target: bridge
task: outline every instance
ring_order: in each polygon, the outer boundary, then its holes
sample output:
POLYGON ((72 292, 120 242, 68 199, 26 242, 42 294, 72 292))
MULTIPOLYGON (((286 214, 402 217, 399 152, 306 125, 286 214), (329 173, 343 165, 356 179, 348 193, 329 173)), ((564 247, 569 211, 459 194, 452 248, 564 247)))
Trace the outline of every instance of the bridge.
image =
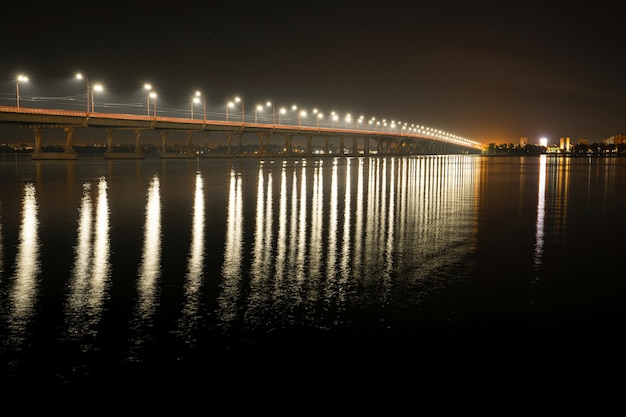
POLYGON ((246 156, 269 156, 270 137, 277 135, 282 137, 281 156, 308 156, 313 154, 313 143, 321 143, 319 155, 353 155, 357 156, 431 154, 479 154, 481 150, 480 143, 430 129, 401 129, 397 131, 364 128, 306 126, 272 122, 250 123, 243 116, 237 121, 168 117, 148 114, 144 115, 87 111, 10 106, 0 106, 0 123, 17 125, 32 129, 34 136, 33 159, 77 159, 73 141, 73 134, 76 129, 92 128, 104 130, 107 139, 105 159, 141 159, 145 157, 141 141, 142 132, 156 131, 161 133, 160 158, 180 158, 246 156), (65 133, 65 152, 44 151, 42 146, 45 130, 61 128, 65 133), (115 152, 114 135, 115 131, 132 131, 135 136, 134 152, 115 152), (187 139, 185 153, 166 152, 168 135, 174 132, 184 132, 187 139), (223 135, 226 142, 225 153, 210 152, 208 145, 209 135, 223 135), (258 146, 253 154, 243 152, 243 135, 258 137, 258 146), (204 141, 204 151, 198 154, 193 149, 192 135, 201 135, 204 141), (305 152, 296 152, 293 145, 294 136, 306 139, 305 152), (339 150, 332 153, 329 144, 330 139, 339 144, 333 148, 339 150))

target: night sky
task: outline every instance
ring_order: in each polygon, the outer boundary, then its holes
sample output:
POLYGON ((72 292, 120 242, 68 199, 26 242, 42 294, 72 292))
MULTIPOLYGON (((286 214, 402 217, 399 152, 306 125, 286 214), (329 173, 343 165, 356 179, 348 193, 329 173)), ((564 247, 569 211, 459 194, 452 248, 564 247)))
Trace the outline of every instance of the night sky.
POLYGON ((231 1, 177 2, 12 2, 2 5, 0 77, 0 105, 14 105, 16 74, 25 72, 31 80, 21 88, 24 95, 80 94, 81 88, 73 78, 75 71, 85 71, 93 82, 104 82, 108 99, 136 95, 147 81, 158 91, 160 106, 187 109, 194 91, 203 90, 209 108, 222 108, 233 96, 241 95, 249 108, 268 99, 278 106, 297 106, 425 125, 483 143, 519 143, 521 136, 536 144, 542 136, 556 144, 561 136, 597 142, 617 134, 626 134, 626 55, 624 51, 624 23, 619 4, 548 2, 409 2, 405 1, 259 2, 231 1))

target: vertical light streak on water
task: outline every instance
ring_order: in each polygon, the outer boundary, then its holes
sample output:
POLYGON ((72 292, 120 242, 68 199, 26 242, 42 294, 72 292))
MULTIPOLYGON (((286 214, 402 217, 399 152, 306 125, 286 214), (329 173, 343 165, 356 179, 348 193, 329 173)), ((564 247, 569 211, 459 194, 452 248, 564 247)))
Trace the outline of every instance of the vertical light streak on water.
POLYGON ((561 162, 557 165, 554 161, 546 167, 546 195, 550 196, 550 199, 552 207, 546 208, 549 212, 553 211, 560 214, 553 219, 554 228, 561 233, 566 229, 567 225, 569 201, 569 188, 570 180, 569 176, 571 171, 570 166, 572 158, 556 158, 561 162), (550 187, 551 182, 547 179, 552 177, 556 179, 554 186, 550 187))
POLYGON ((273 175, 273 171, 269 170, 267 174, 267 185, 265 209, 265 214, 263 218, 263 222, 265 227, 262 254, 263 252, 263 277, 268 278, 271 276, 270 271, 274 255, 274 249, 273 245, 274 239, 274 206, 273 201, 274 197, 273 192, 274 182, 273 175))
POLYGON ((77 232, 77 242, 75 248, 74 265, 66 309, 66 313, 69 337, 74 337, 79 338, 83 336, 86 328, 87 313, 86 308, 89 276, 92 256, 92 244, 93 206, 91 196, 91 183, 84 183, 80 206, 78 210, 79 214, 77 232))
POLYGON ((273 195, 272 191, 273 185, 272 171, 267 168, 267 185, 265 185, 265 171, 264 164, 260 163, 257 184, 257 197, 255 233, 253 252, 253 262, 251 271, 248 310, 245 314, 247 322, 255 324, 265 322, 262 315, 267 314, 272 295, 272 290, 271 286, 272 278, 270 270, 273 253, 272 245, 273 241, 273 195))
POLYGON ((328 220, 328 235, 327 240, 325 290, 325 294, 324 298, 327 303, 331 302, 336 297, 336 285, 337 287, 336 276, 338 271, 337 258, 337 253, 338 247, 337 240, 338 218, 338 190, 337 167, 338 159, 334 159, 331 171, 331 181, 328 220))
MULTIPOLYGON (((439 204, 438 191, 440 186, 439 157, 437 156, 432 158, 431 171, 428 182, 429 186, 429 191, 427 196, 429 204, 428 207, 428 220, 430 225, 439 218, 439 204)), ((431 244, 433 247, 436 243, 436 237, 438 233, 436 226, 435 228, 431 228, 431 244)))
POLYGON ((230 171, 226 226, 226 231, 224 251, 224 262, 222 268, 222 277, 221 290, 218 297, 219 313, 220 320, 224 328, 227 330, 237 317, 237 307, 240 296, 242 275, 241 264, 243 245, 243 203, 242 180, 240 175, 233 170, 230 171))
POLYGON ((395 207, 395 166, 396 158, 392 158, 390 161, 389 177, 388 206, 386 209, 387 215, 386 219, 387 223, 385 241, 385 271, 383 281, 385 302, 388 301, 388 296, 391 290, 393 283, 391 277, 394 266, 394 257, 395 207))
POLYGON ((189 344, 192 339, 192 331, 196 328, 200 318, 198 311, 200 306, 200 290, 202 285, 204 257, 205 227, 205 212, 204 183, 200 172, 198 171, 195 176, 193 211, 191 229, 191 240, 187 264, 187 271, 184 289, 184 295, 185 299, 182 311, 182 316, 179 322, 179 328, 183 336, 189 344))
POLYGON ((37 281, 40 271, 40 252, 38 206, 35 187, 31 182, 24 185, 22 204, 22 212, 13 286, 10 294, 11 310, 9 317, 10 331, 9 343, 16 348, 26 338, 26 328, 34 312, 37 294, 37 281))
POLYGON ((102 306, 103 302, 109 282, 110 272, 110 214, 108 196, 108 185, 105 177, 100 177, 98 184, 98 191, 94 232, 93 257, 91 284, 88 302, 94 322, 94 324, 99 321, 102 313, 102 306))
POLYGON ((126 360, 141 362, 140 356, 144 346, 149 340, 148 330, 152 328, 157 302, 157 282, 161 274, 161 232, 162 228, 161 215, 160 181, 155 173, 150 181, 146 197, 144 231, 142 260, 139 266, 137 288, 138 295, 130 325, 131 329, 130 348, 126 360))
MULTIPOLYGON (((376 215, 379 219, 379 223, 377 239, 377 246, 376 250, 380 255, 381 265, 383 269, 382 273, 384 277, 386 273, 386 266, 387 262, 386 255, 386 230, 388 219, 388 214, 387 175, 388 165, 387 167, 388 158, 384 158, 381 162, 381 166, 378 172, 378 191, 377 193, 380 198, 378 205, 377 203, 378 210, 376 211, 376 215)), ((383 297, 385 296, 385 292, 383 290, 383 297)), ((384 280, 383 285, 385 284, 386 280, 384 280)))
POLYGON ((353 269, 356 276, 361 276, 362 266, 362 246, 363 234, 364 212, 363 206, 364 204, 363 198, 364 190, 363 167, 365 158, 360 158, 359 161, 357 171, 356 199, 354 237, 353 242, 354 246, 354 250, 352 259, 353 263, 353 269))
POLYGON ((309 251, 310 265, 308 287, 312 290, 309 294, 308 301, 314 301, 318 299, 318 290, 317 286, 320 279, 321 273, 322 241, 323 215, 323 203, 324 199, 323 190, 323 161, 318 161, 314 169, 313 178, 313 186, 311 202, 312 207, 311 214, 311 223, 309 251))
POLYGON ((281 169, 278 217, 278 232, 276 246, 275 273, 275 295, 278 300, 282 299, 285 295, 286 291, 284 280, 286 265, 286 260, 288 248, 287 239, 288 218, 287 215, 287 197, 288 193, 287 184, 287 176, 286 165, 287 161, 283 161, 281 169))
MULTIPOLYGON (((380 218, 377 209, 379 205, 378 171, 381 159, 377 158, 369 161, 368 172, 368 177, 367 194, 365 198, 367 202, 367 207, 364 216, 366 224, 364 231, 364 239, 365 245, 362 251, 368 255, 365 259, 364 269, 368 269, 373 272, 379 268, 383 261, 379 259, 380 247, 377 238, 380 218)), ((367 286, 375 285, 375 273, 363 274, 366 281, 362 283, 367 286)))
MULTIPOLYGON (((534 259, 535 272, 537 273, 541 266, 542 261, 544 238, 545 201, 546 187, 546 155, 540 155, 538 193, 536 219, 536 225, 534 259)), ((534 279, 535 280, 539 279, 536 275, 534 279)))
POLYGON ((264 168, 264 164, 262 161, 259 166, 257 177, 256 213, 255 218, 255 227, 252 264, 252 275, 251 279, 254 281, 261 279, 263 271, 263 253, 264 247, 263 242, 265 218, 265 191, 264 168))
POLYGON ((99 180, 95 215, 91 196, 92 188, 91 183, 83 183, 83 194, 80 205, 77 235, 77 244, 75 248, 75 259, 66 312, 69 338, 82 339, 88 334, 95 336, 97 332, 95 326, 99 323, 102 312, 102 306, 108 282, 110 249, 109 234, 109 210, 106 180, 102 176, 99 180))
POLYGON ((418 201, 416 212, 415 210, 416 216, 417 230, 420 230, 417 234, 417 244, 421 247, 422 243, 425 239, 425 233, 424 226, 427 222, 426 218, 427 214, 427 205, 428 201, 427 197, 428 183, 428 169, 431 159, 427 157, 420 160, 419 169, 419 174, 418 178, 419 184, 416 197, 418 201))
POLYGON ((145 211, 144 238, 142 262, 139 271, 139 276, 138 289, 139 293, 138 306, 139 316, 141 320, 146 320, 153 314, 156 306, 156 282, 160 276, 161 238, 161 216, 160 183, 159 178, 155 175, 152 179, 149 186, 145 211))
MULTIPOLYGON (((296 223, 296 217, 298 222, 297 230, 294 235, 292 241, 297 242, 297 252, 294 266, 296 270, 297 288, 301 289, 305 282, 307 276, 305 263, 306 259, 308 217, 307 202, 308 198, 307 193, 307 176, 306 165, 304 162, 301 171, 299 200, 294 201, 293 206, 293 216, 296 216, 293 221, 293 228, 296 223)), ((295 189, 297 186, 295 176, 294 178, 294 194, 293 199, 297 198, 298 194, 295 189)), ((298 304, 303 301, 298 297, 298 304)), ((297 294, 302 294, 299 290, 297 294)))
POLYGON ((68 329, 69 334, 78 336, 82 335, 85 325, 85 311, 88 287, 88 281, 91 263, 92 251, 92 246, 93 206, 91 196, 91 183, 84 183, 80 206, 78 210, 79 214, 77 232, 77 242, 75 249, 74 265, 67 307, 68 329))
POLYGON ((287 260, 288 264, 287 268, 292 271, 294 271, 294 275, 297 279, 298 275, 297 266, 297 262, 299 250, 298 245, 298 219, 299 215, 298 202, 298 178, 297 169, 295 166, 292 171, 291 189, 290 193, 291 199, 289 206, 290 211, 289 230, 289 234, 288 238, 290 243, 288 251, 288 256, 287 260))
MULTIPOLYGON (((397 234, 399 236, 405 236, 407 216, 407 209, 408 175, 408 167, 412 160, 411 158, 403 158, 399 160, 399 166, 400 173, 398 177, 398 195, 397 199, 398 203, 398 221, 397 225, 398 229, 397 234)), ((401 254, 404 250, 406 239, 399 239, 397 243, 397 249, 401 254)))
POLYGON ((352 219, 351 214, 352 210, 351 187, 352 189, 351 178, 351 160, 347 158, 346 167, 345 190, 344 203, 343 232, 341 258, 341 271, 338 288, 338 302, 343 305, 346 300, 346 295, 350 277, 351 250, 352 244, 350 237, 351 237, 351 229, 352 219))

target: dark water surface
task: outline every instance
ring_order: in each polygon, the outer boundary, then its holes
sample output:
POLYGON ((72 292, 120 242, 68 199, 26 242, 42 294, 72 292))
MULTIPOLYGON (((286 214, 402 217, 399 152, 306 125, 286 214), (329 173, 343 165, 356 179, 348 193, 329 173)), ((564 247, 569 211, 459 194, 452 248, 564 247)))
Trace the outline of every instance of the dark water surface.
POLYGON ((332 396, 362 407, 387 392, 386 405, 409 400, 420 409, 422 402, 442 398, 441 406, 502 404, 504 414, 529 405, 613 407, 622 394, 626 321, 626 160, 546 157, 425 156, 420 157, 240 159, 35 161, 7 156, 0 163, 0 367, 3 387, 20 387, 25 393, 54 388, 93 390, 202 387, 212 393, 269 390, 285 405, 285 390, 297 391, 299 398, 315 404, 332 396))

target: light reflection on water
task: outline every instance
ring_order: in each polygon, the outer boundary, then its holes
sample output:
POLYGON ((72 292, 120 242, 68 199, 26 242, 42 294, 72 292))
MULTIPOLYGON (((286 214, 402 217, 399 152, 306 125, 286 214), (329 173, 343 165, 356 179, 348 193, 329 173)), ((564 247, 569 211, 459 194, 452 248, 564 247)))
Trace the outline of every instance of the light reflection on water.
MULTIPOLYGON (((94 219, 94 207, 91 195, 93 186, 91 182, 83 183, 83 193, 78 213, 77 242, 75 248, 75 259, 66 308, 68 337, 82 340, 88 335, 95 337, 97 333, 97 326, 101 318, 104 301, 110 278, 109 261, 110 256, 109 209, 106 178, 101 177, 97 184, 97 196, 94 219)), ((82 342, 89 343, 88 339, 82 342)))
MULTIPOLYGON (((0 268, 0 330, 3 363, 11 363, 20 353, 25 357, 53 350, 69 356, 67 345, 78 341, 82 352, 89 350, 113 363, 144 363, 146 356, 185 361, 193 349, 196 356, 220 355, 243 340, 256 348, 269 338, 302 331, 313 336, 337 331, 349 347, 372 348, 382 359, 407 346, 376 350, 389 330, 404 329, 403 343, 422 336, 422 319, 432 326, 472 320, 463 313, 476 310, 488 317, 522 316, 541 303, 557 310, 545 294, 566 295, 555 278, 572 251, 592 241, 592 247, 614 252, 594 267, 605 267, 623 247, 623 198, 618 192, 625 183, 615 163, 600 166, 539 158, 520 164, 511 159, 484 160, 469 155, 400 158, 304 158, 194 161, 86 162, 76 165, 37 163, 37 183, 25 181, 19 169, 1 181, 0 268), (474 293, 459 289, 484 284, 474 293), (531 283, 543 293, 528 290, 531 283)), ((78 355, 66 359, 76 369, 87 360, 78 355)), ((64 369, 54 369, 55 374, 72 373, 64 369)), ((617 280, 606 288, 619 287, 617 280)))
POLYGON ((155 174, 150 181, 146 198, 143 249, 142 257, 138 272, 137 297, 133 316, 130 323, 132 330, 129 343, 129 361, 139 360, 144 346, 151 338, 150 330, 154 325, 154 315, 159 304, 159 292, 158 281, 161 275, 161 228, 162 230, 160 183, 159 177, 155 174))
POLYGON ((23 189, 21 221, 20 225, 18 249, 15 264, 15 270, 10 297, 11 307, 8 318, 10 332, 9 339, 9 345, 18 350, 21 344, 28 338, 28 326, 32 324, 31 320, 37 306, 38 289, 39 285, 38 280, 41 272, 40 268, 39 213, 35 187, 32 183, 26 183, 23 189))
POLYGON ((200 319, 199 310, 202 295, 201 292, 203 277, 205 244, 205 206, 204 183, 201 172, 197 172, 195 178, 194 196, 193 205, 191 242, 190 243, 186 279, 184 287, 184 296, 185 302, 182 311, 182 316, 179 322, 179 326, 182 336, 186 339, 187 343, 191 343, 193 339, 193 330, 198 328, 200 319))

